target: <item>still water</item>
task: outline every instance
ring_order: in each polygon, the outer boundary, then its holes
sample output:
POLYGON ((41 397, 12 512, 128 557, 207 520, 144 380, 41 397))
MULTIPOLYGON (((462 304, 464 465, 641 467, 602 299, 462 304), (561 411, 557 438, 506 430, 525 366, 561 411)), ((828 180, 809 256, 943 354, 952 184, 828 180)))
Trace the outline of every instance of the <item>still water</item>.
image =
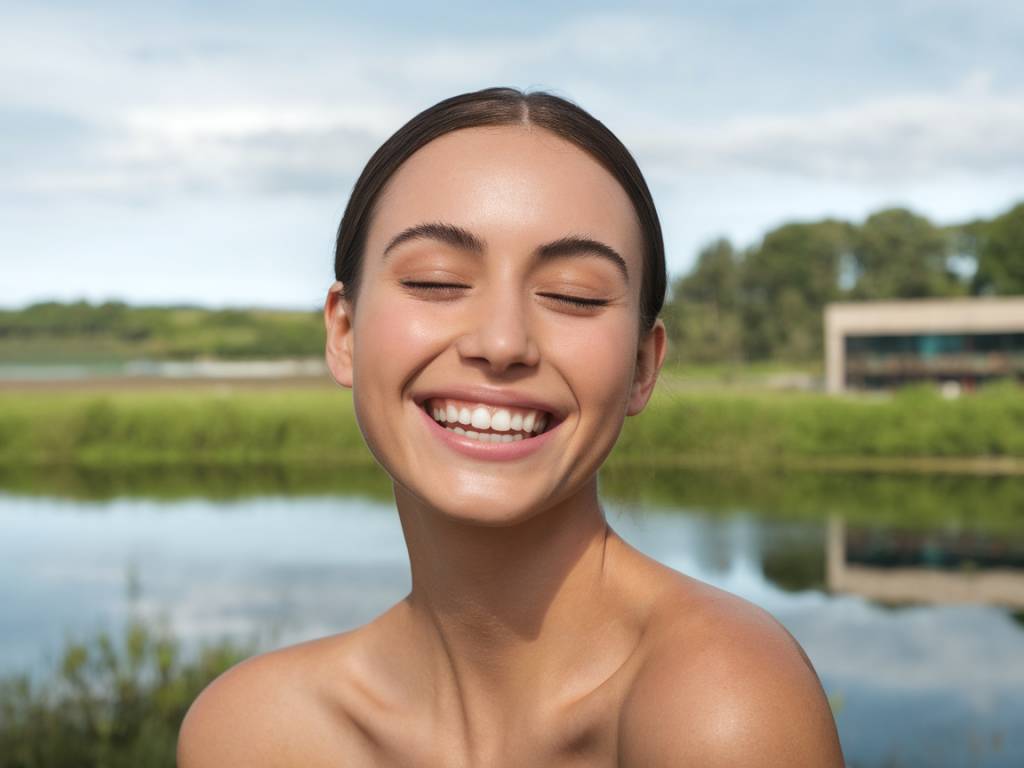
MULTIPOLYGON (((962 483, 935 491, 935 480, 858 478, 753 483, 676 474, 661 484, 665 492, 642 499, 602 492, 609 523, 630 543, 666 565, 744 597, 768 610, 792 632, 812 659, 832 704, 849 766, 1024 766, 1024 529, 1020 526, 1019 481, 984 481, 963 491, 962 483), (922 509, 938 509, 930 523, 922 509)), ((192 492, 178 484, 117 488, 73 485, 55 496, 26 491, 13 482, 0 495, 0 674, 28 671, 42 675, 68 635, 82 640, 101 628, 117 628, 129 611, 167 619, 188 645, 225 636, 258 637, 267 649, 340 631, 366 622, 408 593, 410 585, 404 542, 394 509, 381 489, 317 492, 287 484, 287 493, 266 485, 231 494, 205 476, 192 492)))

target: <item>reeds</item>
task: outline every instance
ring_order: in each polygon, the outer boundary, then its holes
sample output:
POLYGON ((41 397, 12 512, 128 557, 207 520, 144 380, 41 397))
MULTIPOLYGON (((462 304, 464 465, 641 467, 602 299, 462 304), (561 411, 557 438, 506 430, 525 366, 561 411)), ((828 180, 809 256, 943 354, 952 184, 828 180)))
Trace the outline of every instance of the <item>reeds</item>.
MULTIPOLYGON (((712 391, 659 391, 644 412, 627 420, 609 463, 687 464, 692 466, 763 467, 787 465, 826 469, 852 460, 872 469, 901 468, 899 461, 929 459, 1024 459, 1024 388, 1007 381, 954 400, 943 399, 930 387, 911 387, 891 397, 836 397, 807 393, 712 391)), ((373 463, 354 417, 350 391, 295 389, 219 393, 212 391, 15 392, 0 393, 0 464, 111 466, 197 464, 244 465, 292 463, 303 464, 373 463)))

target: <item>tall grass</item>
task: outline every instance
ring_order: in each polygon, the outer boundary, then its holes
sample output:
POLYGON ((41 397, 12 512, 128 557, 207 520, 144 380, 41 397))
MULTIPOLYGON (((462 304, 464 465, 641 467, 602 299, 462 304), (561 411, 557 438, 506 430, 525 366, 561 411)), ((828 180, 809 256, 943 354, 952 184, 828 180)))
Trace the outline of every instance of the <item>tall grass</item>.
POLYGON ((192 658, 185 658, 179 641, 170 631, 135 617, 126 622, 121 638, 102 632, 85 641, 68 641, 51 678, 38 681, 25 674, 0 679, 0 768, 174 768, 177 734, 185 714, 200 691, 221 672, 255 652, 255 647, 228 640, 206 645, 192 658))
POLYGON ((662 392, 655 395, 648 410, 628 422, 615 450, 615 458, 658 463, 688 457, 723 466, 771 466, 793 460, 797 464, 848 458, 1024 457, 1024 388, 1007 381, 954 400, 942 399, 932 387, 907 387, 891 397, 836 397, 807 393, 662 392))
MULTIPOLYGON (((688 463, 736 467, 836 461, 846 458, 1024 458, 1024 389, 1009 382, 954 400, 944 400, 928 388, 910 388, 890 398, 834 397, 808 393, 658 392, 643 414, 628 419, 610 459, 611 463, 688 463)), ((104 393, 0 393, 0 464, 73 464, 86 466, 207 463, 241 465, 285 463, 328 464, 373 462, 354 419, 350 392, 343 390, 286 389, 269 391, 211 392, 124 391, 104 393)))
POLYGON ((353 416, 350 397, 345 392, 297 390, 225 393, 205 391, 124 391, 104 393, 5 393, 0 396, 0 463, 115 465, 202 463, 249 464, 279 462, 366 461, 370 458, 353 416))

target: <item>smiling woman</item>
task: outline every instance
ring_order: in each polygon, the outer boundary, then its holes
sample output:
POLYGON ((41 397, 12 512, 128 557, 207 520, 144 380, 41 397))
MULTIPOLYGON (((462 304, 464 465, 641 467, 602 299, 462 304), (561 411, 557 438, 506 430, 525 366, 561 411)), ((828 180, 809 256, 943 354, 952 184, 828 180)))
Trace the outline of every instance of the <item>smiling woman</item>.
POLYGON ((356 417, 368 448, 390 476, 410 561, 413 588, 407 597, 364 627, 252 657, 220 676, 196 699, 180 731, 179 767, 240 766, 839 766, 843 763, 832 715, 813 667, 794 638, 766 611, 643 556, 609 528, 598 495, 597 474, 627 419, 645 409, 665 356, 665 329, 658 317, 666 287, 661 229, 649 191, 630 153, 604 125, 572 103, 547 93, 494 88, 448 98, 411 119, 374 154, 356 184, 339 229, 335 273, 324 307, 329 368, 339 384, 352 389, 356 417))

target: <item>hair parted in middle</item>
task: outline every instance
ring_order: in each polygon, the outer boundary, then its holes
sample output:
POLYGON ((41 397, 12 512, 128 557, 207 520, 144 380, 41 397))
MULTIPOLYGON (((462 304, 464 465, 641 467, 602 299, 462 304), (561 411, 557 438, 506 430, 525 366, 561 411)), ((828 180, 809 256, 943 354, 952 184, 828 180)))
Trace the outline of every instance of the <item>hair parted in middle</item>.
POLYGON ((409 157, 432 140, 456 130, 481 126, 534 125, 549 131, 584 150, 614 176, 632 201, 644 240, 643 271, 640 298, 640 329, 645 332, 652 328, 663 306, 667 282, 663 237, 654 202, 644 178, 633 156, 618 138, 601 122, 571 101, 544 91, 525 92, 511 87, 492 87, 447 98, 417 114, 384 142, 370 158, 355 184, 338 229, 335 253, 335 278, 343 284, 343 296, 354 305, 358 294, 363 256, 367 235, 377 199, 390 178, 409 157))

